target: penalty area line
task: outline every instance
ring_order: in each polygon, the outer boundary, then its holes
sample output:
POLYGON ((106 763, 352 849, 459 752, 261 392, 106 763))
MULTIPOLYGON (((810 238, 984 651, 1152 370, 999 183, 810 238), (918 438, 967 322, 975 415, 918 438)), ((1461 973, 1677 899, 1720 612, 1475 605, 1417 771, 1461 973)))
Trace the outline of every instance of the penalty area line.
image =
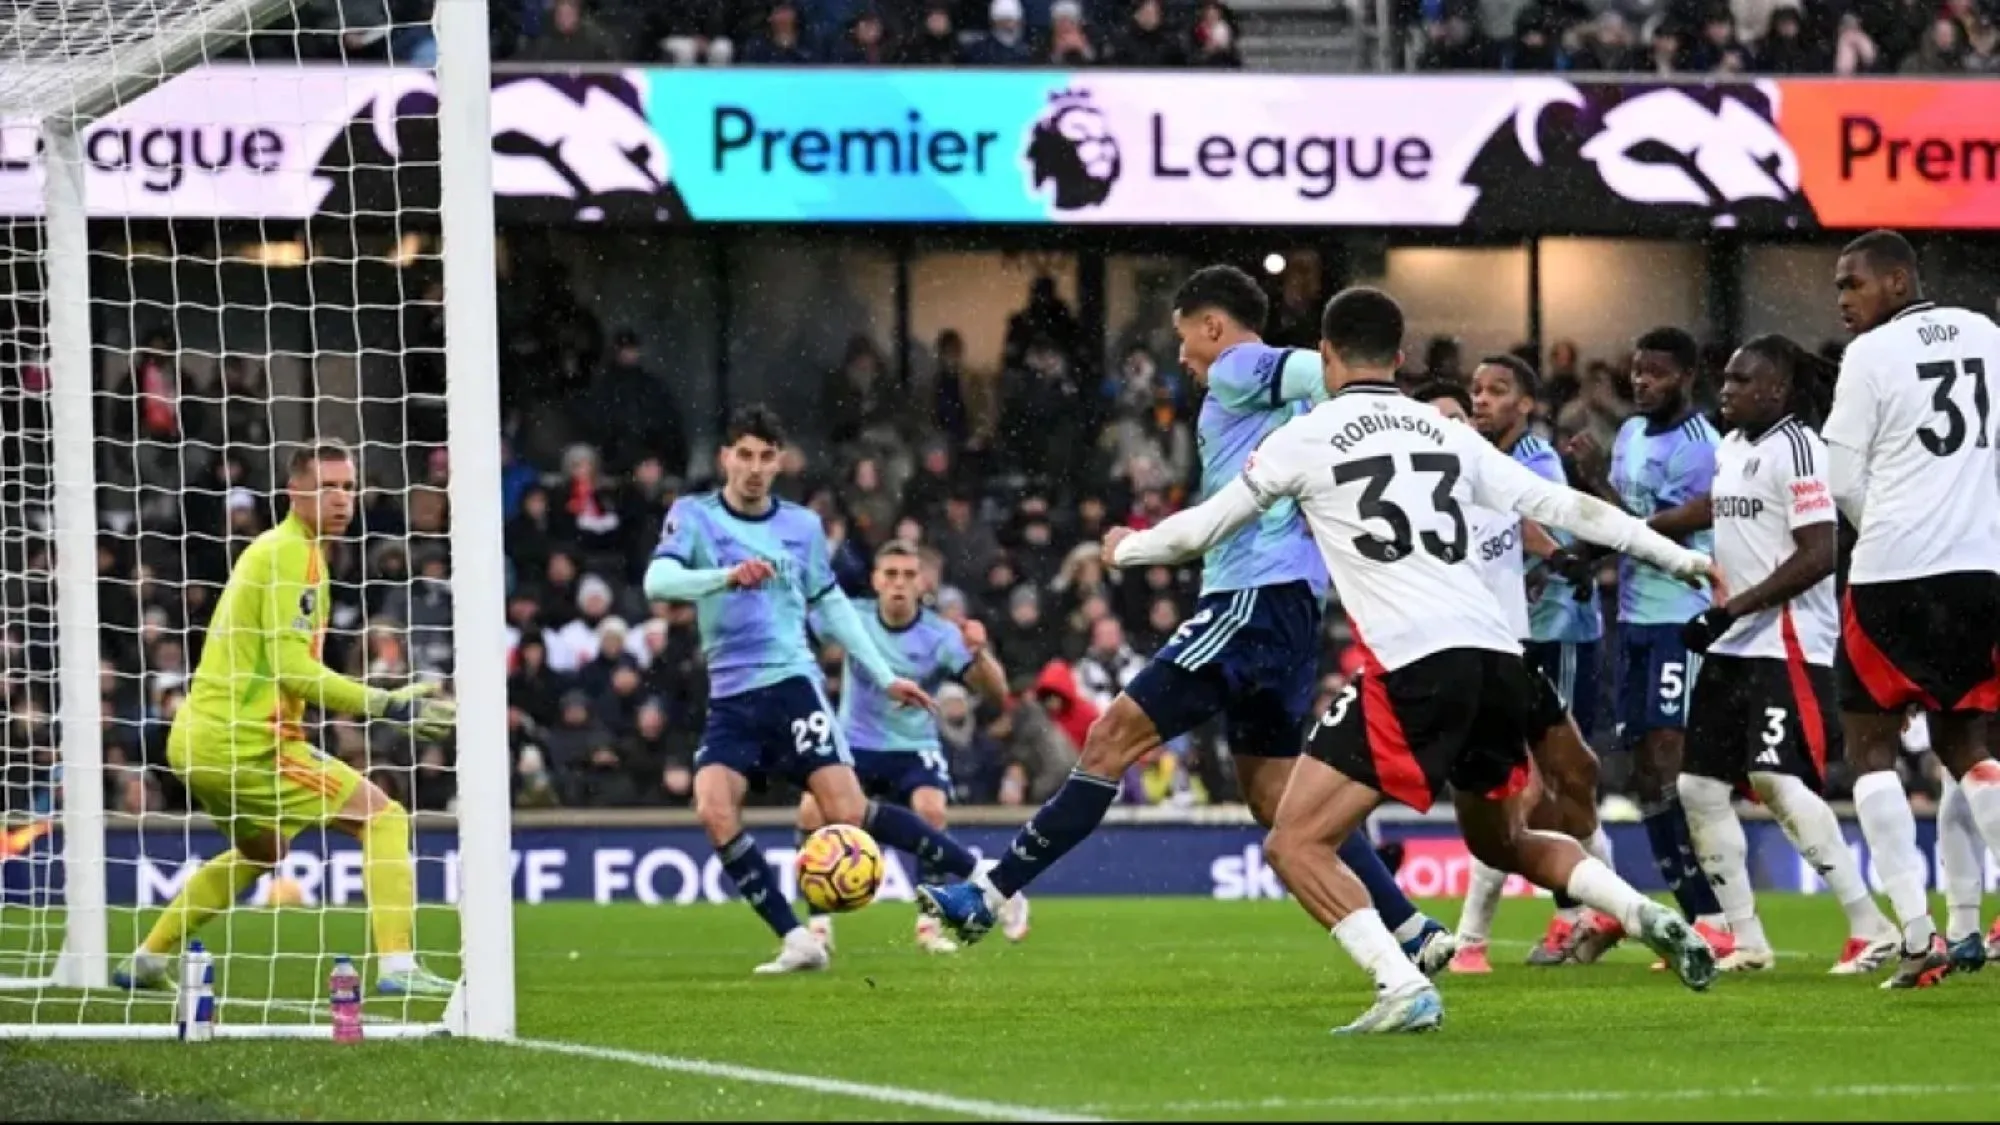
POLYGON ((515 1039, 508 1044, 526 1050, 621 1063, 663 1071, 808 1092, 959 1114, 987 1120, 1042 1122, 1096 1122, 1104 1119, 1076 1112, 1030 1107, 883 1085, 865 1083, 623 1049, 549 1040, 515 1039))

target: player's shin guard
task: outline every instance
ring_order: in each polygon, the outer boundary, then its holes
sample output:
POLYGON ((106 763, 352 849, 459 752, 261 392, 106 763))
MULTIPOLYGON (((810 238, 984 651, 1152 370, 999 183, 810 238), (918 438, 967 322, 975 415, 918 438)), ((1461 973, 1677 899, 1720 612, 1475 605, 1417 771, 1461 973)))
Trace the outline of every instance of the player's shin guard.
POLYGON ((1035 814, 986 878, 1001 898, 1007 898, 1027 887, 1045 870, 1097 829, 1120 790, 1116 781, 1073 770, 1061 789, 1035 814))
POLYGON ((1365 833, 1357 831, 1348 835, 1338 850, 1339 858, 1355 875, 1367 890, 1381 923, 1401 940, 1404 936, 1401 930, 1418 916, 1418 911, 1396 883, 1394 877, 1365 833))
POLYGON ((800 926, 797 917, 781 891, 779 883, 764 854, 748 831, 743 831, 718 849, 723 866, 744 899, 781 939, 800 926))
POLYGON ((1757 915, 1747 870, 1747 838, 1731 802, 1733 789, 1727 782, 1683 772, 1676 781, 1698 861, 1739 945, 1756 951, 1770 947, 1757 915))
POLYGON ((1948 916, 1946 936, 1953 943, 1981 931, 1981 904, 1985 848, 1964 789, 1948 776, 1943 780, 1943 789, 1937 812, 1938 852, 1940 879, 1945 894, 1948 916))
POLYGON ((931 864, 958 878, 970 878, 977 866, 977 859, 969 850, 941 831, 933 828, 915 813, 902 807, 870 801, 862 825, 884 844, 914 854, 921 863, 931 864))
POLYGON ((1867 887, 1832 809, 1800 779, 1785 773, 1755 772, 1750 775, 1751 784, 1800 854, 1827 884, 1847 915, 1851 937, 1875 939, 1892 930, 1867 887))
POLYGON ((1695 852, 1685 813, 1676 794, 1669 794, 1663 800, 1642 806, 1642 818, 1657 867, 1685 917, 1690 920, 1721 914, 1721 908, 1701 871, 1695 852))
POLYGON ((410 820, 402 805, 394 803, 367 821, 361 833, 363 856, 362 882, 368 909, 375 951, 385 972, 414 968, 415 878, 411 857, 410 820))
POLYGON ((141 945, 142 952, 161 956, 174 955, 189 937, 214 915, 229 908, 243 892, 256 882, 267 868, 245 858, 236 849, 232 848, 203 864, 191 877, 157 920, 141 945))
POLYGON ((1856 780, 1853 790, 1853 803, 1880 880, 1903 931, 1905 953, 1926 949, 1936 932, 1928 911, 1924 860, 1917 846, 1915 817, 1899 776, 1892 769, 1864 774, 1856 780))

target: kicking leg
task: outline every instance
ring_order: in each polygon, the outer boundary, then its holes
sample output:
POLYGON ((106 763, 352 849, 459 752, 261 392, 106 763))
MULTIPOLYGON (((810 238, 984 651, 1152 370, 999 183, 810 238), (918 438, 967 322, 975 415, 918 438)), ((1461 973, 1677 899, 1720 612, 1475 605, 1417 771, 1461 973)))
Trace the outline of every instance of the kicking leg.
MULTIPOLYGON (((960 941, 970 944, 982 938, 996 922, 1002 907, 1095 830, 1117 797, 1123 771, 1163 740, 1150 717, 1129 695, 1120 694, 1090 728, 1080 758, 1066 782, 1023 827, 997 865, 974 876, 969 884, 954 886, 921 885, 917 891, 920 909, 937 917, 960 941)), ((1161 666, 1157 660, 1147 671, 1161 666)))
POLYGON ((1435 990, 1411 961, 1372 905, 1367 889, 1340 859, 1341 844, 1356 833, 1382 796, 1314 757, 1299 759, 1265 842, 1265 857, 1302 907, 1334 936, 1376 983, 1379 998, 1373 1008, 1339 1032, 1356 1034, 1430 1030, 1442 1021, 1442 1007, 1435 990))
MULTIPOLYGON (((944 791, 934 786, 923 786, 910 791, 906 804, 933 831, 943 834, 947 827, 947 799, 944 791)), ((915 924, 917 945, 928 952, 943 954, 957 952, 959 945, 943 933, 939 920, 919 911, 915 924)), ((953 877, 945 865, 932 857, 918 856, 919 880, 920 884, 944 884, 953 877)), ((1003 930, 1007 930, 1010 940, 1018 940, 1025 935, 1025 918, 1017 936, 1007 924, 1008 919, 1003 916, 1003 930)), ((1014 899, 1021 902, 1025 914, 1025 899, 1014 899)))
MULTIPOLYGON (((1590 853, 1608 862, 1608 842, 1598 821, 1597 804, 1600 763, 1567 709, 1558 709, 1555 722, 1546 728, 1531 748, 1532 757, 1548 791, 1548 797, 1530 812, 1529 826, 1539 830, 1560 831, 1580 841, 1590 853)), ((1571 936, 1583 913, 1581 906, 1561 890, 1554 893, 1556 910, 1543 936, 1526 959, 1530 965, 1558 965, 1567 962, 1571 936)))

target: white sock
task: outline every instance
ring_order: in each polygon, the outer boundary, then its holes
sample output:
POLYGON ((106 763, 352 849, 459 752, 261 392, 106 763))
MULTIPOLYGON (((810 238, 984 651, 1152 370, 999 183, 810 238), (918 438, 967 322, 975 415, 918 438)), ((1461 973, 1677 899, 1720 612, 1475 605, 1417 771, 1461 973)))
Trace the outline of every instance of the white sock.
POLYGON ((1400 944, 1413 940, 1421 934, 1429 919, 1424 913, 1419 912, 1406 919, 1392 934, 1400 944))
POLYGON ((1723 911, 1728 927, 1741 946, 1760 950, 1768 948, 1768 941, 1756 912, 1754 895, 1747 872, 1747 840, 1732 803, 1732 786, 1719 780, 1683 772, 1678 779, 1678 790, 1698 860, 1723 911))
POLYGON ((418 968, 416 959, 413 953, 406 952, 402 953, 390 953, 380 954, 378 961, 378 974, 388 974, 413 972, 418 968))
POLYGON ((1488 940, 1507 874, 1476 859, 1473 859, 1468 889, 1458 924, 1457 935, 1461 943, 1482 943, 1488 940))
POLYGON ((1799 778, 1786 774, 1756 771, 1750 775, 1751 783, 1801 856, 1816 870, 1840 903, 1848 919, 1851 938, 1875 939, 1895 929, 1882 913, 1869 890, 1831 808, 1799 778))
POLYGON ((1947 775, 1942 781, 1942 793, 1937 815, 1939 868, 1948 910, 1947 938, 1954 941, 1980 931, 1985 849, 1967 797, 1961 787, 1947 775))
POLYGON ((1854 805, 1879 876, 1902 931, 1905 952, 1916 952, 1928 947, 1936 932, 1928 911, 1925 864, 1917 847, 1915 818, 1899 776, 1892 770, 1872 772, 1857 778, 1853 792, 1854 805))
MULTIPOLYGON (((1959 786, 1979 833, 1987 848, 2000 855, 2000 762, 1985 758, 1959 779, 1959 786)), ((1979 854, 1970 868, 1983 875, 1984 856, 1979 854)), ((1976 908, 1973 929, 1978 930, 1976 908)), ((1975 876, 1975 883, 1983 882, 1982 878, 1975 876)), ((1979 902, 1975 892, 1974 903, 1979 902)))
POLYGON ((1618 920, 1628 933, 1636 933, 1640 930, 1643 909, 1650 901, 1629 885, 1607 865, 1592 857, 1587 857, 1574 868, 1565 889, 1570 897, 1618 920))
POLYGON ((164 970, 168 964, 168 955, 156 953, 146 949, 142 946, 134 951, 132 958, 134 970, 142 974, 164 970))
POLYGON ((970 882, 981 890, 984 901, 989 910, 997 913, 1007 901, 1006 896, 1001 895, 991 882, 990 872, 998 863, 994 863, 976 872, 970 882))
POLYGON ((1615 871, 1614 855, 1611 842, 1607 832, 1600 824, 1590 837, 1581 843, 1587 853, 1615 871))
POLYGON ((1428 984, 1422 974, 1409 959, 1374 909, 1370 908, 1354 912, 1335 925, 1331 932, 1355 961, 1373 977, 1379 989, 1385 992, 1396 992, 1412 985, 1423 986, 1428 984))

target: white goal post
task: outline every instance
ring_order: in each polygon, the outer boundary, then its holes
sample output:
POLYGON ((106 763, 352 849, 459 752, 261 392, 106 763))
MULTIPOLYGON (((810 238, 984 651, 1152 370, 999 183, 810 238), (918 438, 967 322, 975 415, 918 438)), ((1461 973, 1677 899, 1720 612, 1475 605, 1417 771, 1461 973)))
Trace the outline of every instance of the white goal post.
MULTIPOLYGON (((457 989, 425 1003, 368 996, 368 1037, 514 1036, 510 753, 507 726, 489 35, 486 0, 434 0, 435 65, 343 62, 346 49, 399 29, 324 28, 270 33, 343 44, 324 58, 220 57, 252 31, 295 19, 295 0, 16 0, 0 13, 0 1038, 173 1038, 173 1001, 113 987, 111 976, 174 887, 225 845, 184 794, 168 809, 164 730, 185 688, 220 579, 192 559, 231 562, 271 513, 291 449, 327 437, 355 449, 365 492, 408 520, 379 541, 358 511, 354 534, 408 562, 401 577, 378 575, 371 557, 348 584, 360 616, 336 620, 368 681, 434 675, 461 704, 450 745, 396 742, 381 724, 328 719, 311 727, 368 777, 447 797, 448 813, 416 814, 417 954, 457 989), (342 213, 244 205, 283 191, 181 193, 180 178, 217 154, 180 135, 148 170, 173 182, 133 210, 105 169, 121 140, 96 133, 166 84, 215 76, 216 91, 257 94, 338 85, 348 68, 403 71, 435 91, 435 155, 427 168, 378 167, 386 183, 432 176, 436 201, 409 208, 353 198, 342 213), (426 594, 444 613, 429 653, 384 671, 368 646, 387 635, 413 651, 412 601, 426 594), (430 490, 449 532, 430 524, 443 574, 417 574, 424 546, 411 499, 430 490), (442 419, 428 442, 413 439, 411 419, 423 409, 442 419), (430 315, 442 324, 436 338, 414 342, 406 325, 430 315), (442 371, 442 388, 413 386, 417 365, 442 371), (179 582, 174 615, 146 598, 179 582), (99 614, 102 598, 139 612, 99 614), (39 198, 14 189, 36 177, 39 198)), ((359 853, 324 852, 326 886, 302 889, 284 863, 199 933, 217 962, 218 1036, 329 1037, 325 978, 334 954, 367 955, 371 938, 360 903, 331 885, 359 853)), ((319 171, 276 167, 241 170, 260 191, 319 171)), ((321 108, 328 137, 349 126, 347 105, 321 108)), ((311 831, 294 843, 294 857, 322 853, 311 831)), ((223 95, 217 128, 241 124, 223 95)))

